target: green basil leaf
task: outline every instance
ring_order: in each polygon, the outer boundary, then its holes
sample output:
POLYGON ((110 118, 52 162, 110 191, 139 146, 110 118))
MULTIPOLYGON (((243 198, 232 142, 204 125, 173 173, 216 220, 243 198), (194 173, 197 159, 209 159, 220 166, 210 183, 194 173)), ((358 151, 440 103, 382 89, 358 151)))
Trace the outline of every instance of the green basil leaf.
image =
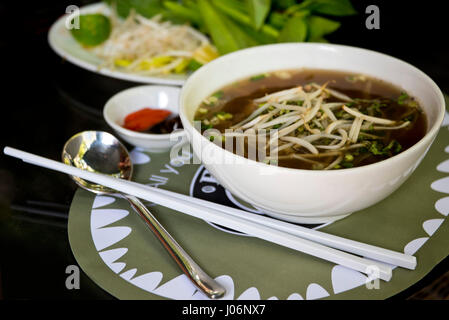
POLYGON ((229 31, 228 27, 227 27, 222 15, 217 10, 210 2, 209 0, 198 0, 198 7, 206 28, 208 32, 211 36, 215 45, 220 53, 224 54, 235 51, 240 49, 239 43, 233 36, 229 31))
POLYGON ((164 3, 163 1, 163 6, 167 9, 169 13, 175 17, 182 19, 188 22, 190 22, 196 25, 201 25, 202 23, 202 19, 200 14, 197 9, 196 11, 195 9, 181 4, 176 1, 165 1, 164 3))
POLYGON ((131 5, 131 7, 135 9, 137 13, 145 17, 150 18, 154 16, 155 15, 162 13, 163 8, 161 0, 129 0, 131 5))
POLYGON ((270 25, 276 28, 281 29, 283 28, 288 20, 288 16, 284 14, 278 12, 274 12, 270 14, 269 21, 270 25))
POLYGON ((241 12, 246 13, 248 8, 246 3, 244 1, 238 0, 224 0, 226 1, 220 0, 222 3, 228 7, 241 12))
MULTIPOLYGON (((250 34, 251 27, 246 27, 242 25, 230 18, 223 14, 222 18, 225 23, 227 28, 232 36, 236 41, 241 49, 250 47, 255 46, 262 43, 257 40, 261 37, 254 37, 257 32, 256 30, 251 30, 255 32, 250 34)), ((260 35, 263 36, 263 34, 260 35)))
MULTIPOLYGON (((310 10, 316 13, 335 16, 344 16, 353 15, 357 13, 351 4, 350 0, 310 0, 310 10)), ((308 0, 304 1, 307 2, 308 0)))
POLYGON ((277 41, 277 37, 270 35, 272 34, 267 34, 254 29, 254 28, 239 24, 240 29, 248 36, 249 36, 253 43, 250 45, 258 45, 275 43, 277 41))
POLYGON ((279 42, 302 42, 306 40, 308 27, 305 18, 302 16, 292 16, 287 22, 281 32, 278 39, 279 42))
POLYGON ((275 9, 279 9, 284 10, 296 4, 296 0, 276 0, 272 2, 275 9))
POLYGON ((115 0, 115 4, 117 13, 120 17, 125 18, 129 15, 131 8, 131 1, 129 0, 115 0))
POLYGON ((340 23, 336 21, 325 18, 318 16, 310 16, 307 20, 308 25, 309 29, 308 41, 315 42, 323 42, 324 36, 334 32, 340 27, 340 23))
MULTIPOLYGON (((212 4, 221 12, 225 15, 241 25, 246 26, 255 30, 252 23, 251 19, 245 9, 240 8, 238 4, 239 2, 235 0, 225 0, 227 1, 219 0, 212 0, 212 4)), ((278 38, 279 34, 278 30, 269 25, 264 24, 260 29, 260 32, 263 33, 264 37, 273 38, 278 38)))
POLYGON ((270 11, 271 7, 271 0, 246 0, 246 4, 248 9, 249 15, 251 19, 252 23, 256 30, 260 29, 264 23, 270 11))

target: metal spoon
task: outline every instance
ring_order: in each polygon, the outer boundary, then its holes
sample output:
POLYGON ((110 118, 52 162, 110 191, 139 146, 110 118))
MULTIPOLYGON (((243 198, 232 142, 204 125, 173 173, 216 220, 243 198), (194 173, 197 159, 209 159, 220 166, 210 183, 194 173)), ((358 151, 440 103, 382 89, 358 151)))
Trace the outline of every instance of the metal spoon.
MULTIPOLYGON (((66 164, 70 165, 93 172, 100 173, 128 180, 132 178, 133 166, 129 154, 125 146, 112 135, 108 133, 99 131, 87 131, 75 135, 64 145, 62 156, 62 161, 66 164)), ((181 247, 156 219, 140 200, 130 195, 120 194, 129 201, 131 205, 157 237, 184 273, 196 286, 199 289, 212 299, 221 298, 225 293, 225 289, 213 279, 206 274, 181 247)), ((81 187, 96 194, 117 194, 118 192, 114 190, 82 179, 78 177, 72 176, 73 180, 81 187)))

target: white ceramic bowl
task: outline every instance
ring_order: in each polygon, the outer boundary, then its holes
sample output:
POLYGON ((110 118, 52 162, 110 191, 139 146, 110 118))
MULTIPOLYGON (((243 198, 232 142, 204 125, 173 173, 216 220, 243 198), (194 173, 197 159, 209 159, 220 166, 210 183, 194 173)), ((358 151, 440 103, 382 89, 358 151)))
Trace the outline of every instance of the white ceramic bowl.
POLYGON ((106 121, 122 139, 134 146, 153 152, 163 152, 168 150, 180 140, 185 135, 184 131, 178 131, 171 134, 153 134, 137 132, 122 127, 125 117, 129 114, 146 107, 153 108, 166 109, 177 115, 179 112, 179 100, 180 88, 167 86, 159 86, 150 85, 146 86, 140 86, 125 90, 113 96, 106 104, 103 110, 103 116, 106 121))
POLYGON ((368 50, 340 45, 290 43, 264 46, 247 49, 224 56, 206 65, 193 74, 184 86, 180 98, 180 116, 195 153, 201 160, 212 175, 232 193, 267 213, 285 220, 303 223, 322 223, 336 220, 377 203, 388 196, 406 181, 422 160, 436 136, 444 117, 445 108, 443 95, 435 83, 425 74, 411 65, 390 56, 368 50), (206 139, 193 126, 194 114, 201 101, 223 87, 236 81, 266 72, 302 68, 337 70, 364 74, 387 81, 403 89, 415 97, 420 103, 427 116, 428 122, 428 131, 425 137, 409 149, 387 160, 361 167, 340 170, 324 171, 303 170, 271 166, 243 158, 225 150, 206 139))

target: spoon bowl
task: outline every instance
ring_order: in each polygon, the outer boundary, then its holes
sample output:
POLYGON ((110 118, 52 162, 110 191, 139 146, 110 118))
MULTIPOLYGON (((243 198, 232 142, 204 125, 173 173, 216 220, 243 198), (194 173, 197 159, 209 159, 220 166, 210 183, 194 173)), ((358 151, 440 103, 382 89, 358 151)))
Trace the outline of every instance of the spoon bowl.
MULTIPOLYGON (((66 164, 92 172, 107 174, 121 179, 130 180, 133 172, 133 165, 128 151, 124 145, 112 135, 106 132, 92 131, 87 131, 75 135, 64 145, 62 156, 62 161, 66 164)), ((78 177, 72 176, 73 180, 81 187, 97 194, 105 194, 116 193, 115 190, 87 181, 78 177)))
MULTIPOLYGON (((77 134, 67 141, 63 149, 62 156, 62 161, 66 164, 85 170, 96 173, 108 175, 117 178, 129 180, 132 178, 133 168, 132 162, 129 154, 125 146, 112 135, 106 132, 96 131, 86 131, 77 134)), ((121 194, 131 205, 155 235, 184 273, 193 283, 198 288, 210 298, 214 299, 222 297, 225 293, 225 289, 213 279, 206 274, 182 248, 164 228, 138 198, 125 194, 121 194)), ((120 194, 118 191, 88 181, 72 175, 73 180, 82 188, 91 192, 98 194, 120 194)))

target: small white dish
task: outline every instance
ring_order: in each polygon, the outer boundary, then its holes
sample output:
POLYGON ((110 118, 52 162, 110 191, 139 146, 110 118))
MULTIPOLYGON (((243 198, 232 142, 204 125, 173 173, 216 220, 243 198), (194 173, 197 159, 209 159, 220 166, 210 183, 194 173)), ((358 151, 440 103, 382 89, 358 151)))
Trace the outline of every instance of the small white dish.
POLYGON ((115 95, 107 101, 103 110, 103 115, 105 120, 121 138, 130 144, 148 151, 155 152, 163 152, 167 151, 178 142, 185 134, 183 130, 178 131, 168 134, 154 134, 138 132, 126 129, 122 126, 125 118, 129 114, 144 108, 161 109, 165 109, 171 111, 173 115, 178 115, 179 111, 179 95, 181 89, 176 87, 148 85, 149 86, 140 86, 125 90, 115 95))

